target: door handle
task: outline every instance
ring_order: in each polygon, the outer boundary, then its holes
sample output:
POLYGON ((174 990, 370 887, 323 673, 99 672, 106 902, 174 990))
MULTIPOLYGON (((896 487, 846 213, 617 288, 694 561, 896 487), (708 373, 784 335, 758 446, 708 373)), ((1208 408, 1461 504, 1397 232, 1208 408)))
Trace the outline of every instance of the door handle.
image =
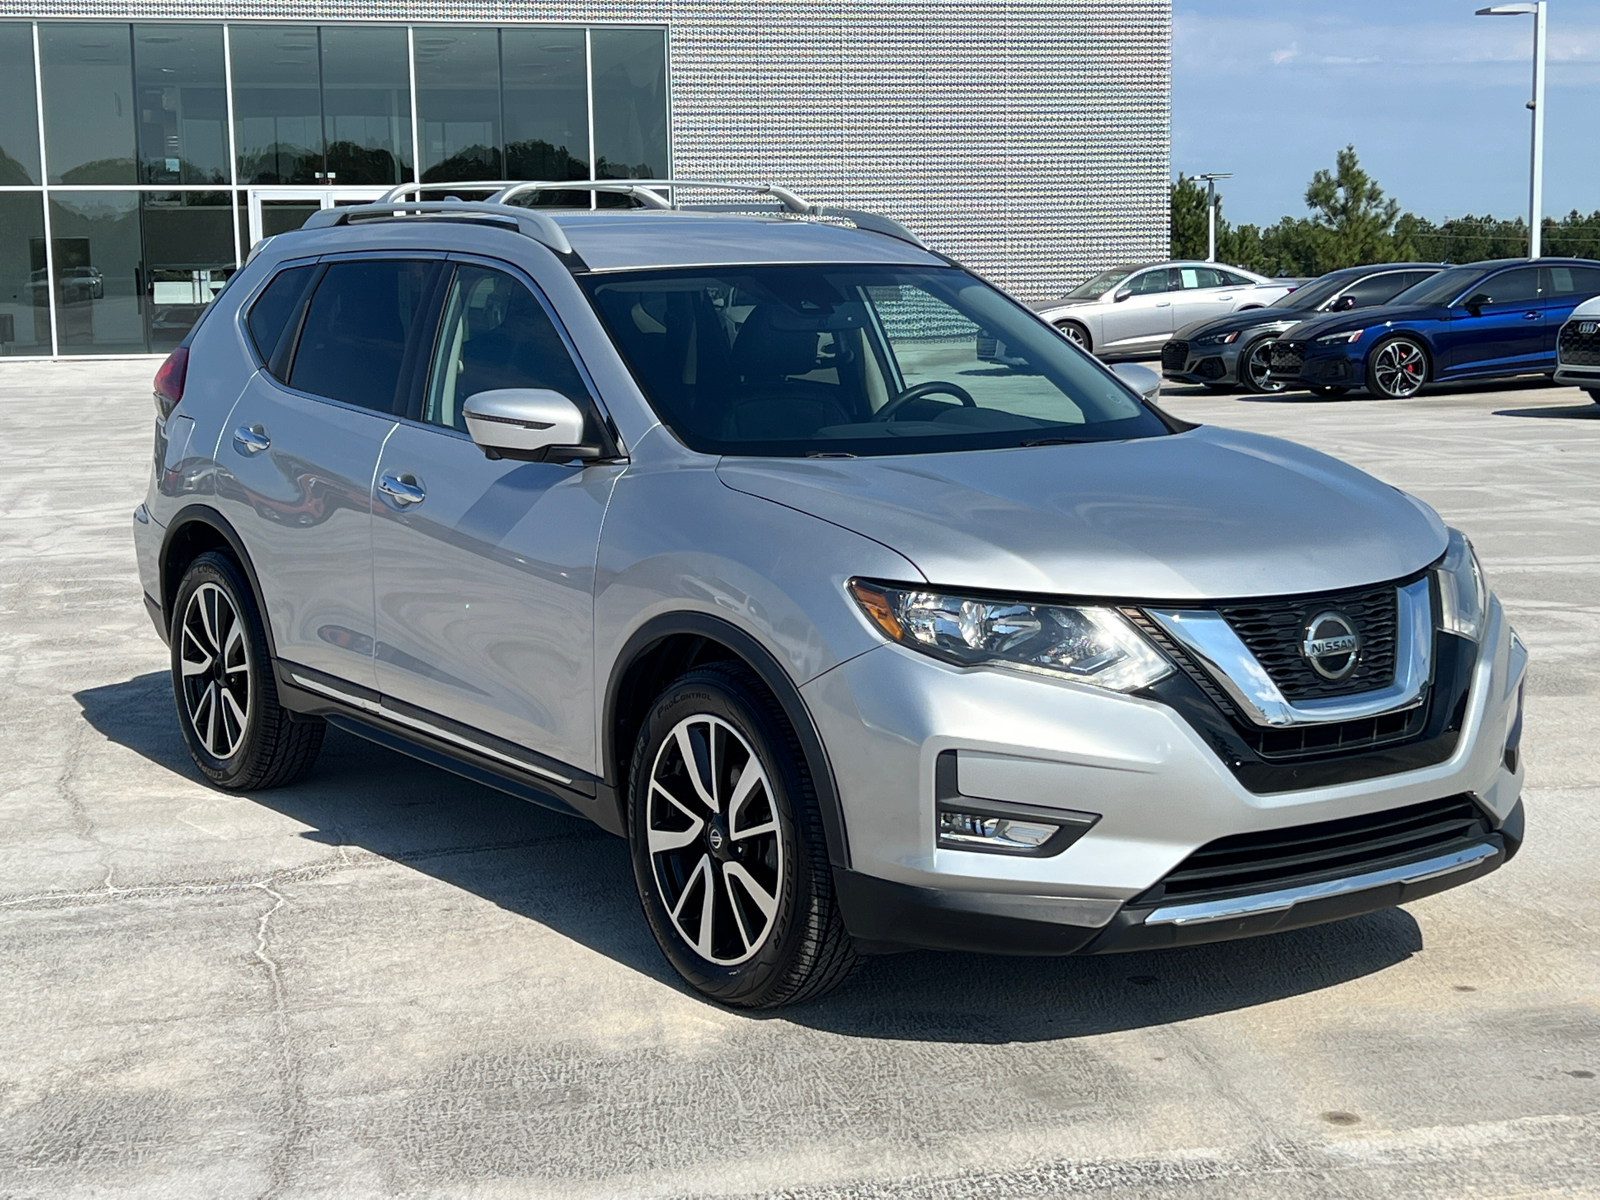
POLYGON ((385 473, 380 477, 378 485, 380 491, 390 498, 397 506, 403 508, 418 504, 425 500, 426 494, 422 484, 412 473, 391 474, 385 473))
POLYGON ((1158 307, 1169 307, 1173 303, 1169 300, 1164 301, 1158 301, 1155 306, 1158 307))
POLYGON ((250 427, 240 426, 234 433, 234 443, 239 452, 248 456, 252 456, 270 448, 271 441, 262 425, 258 424, 250 427))
POLYGON ((1524 314, 1524 320, 1537 320, 1541 315, 1541 313, 1537 311, 1529 311, 1524 314))

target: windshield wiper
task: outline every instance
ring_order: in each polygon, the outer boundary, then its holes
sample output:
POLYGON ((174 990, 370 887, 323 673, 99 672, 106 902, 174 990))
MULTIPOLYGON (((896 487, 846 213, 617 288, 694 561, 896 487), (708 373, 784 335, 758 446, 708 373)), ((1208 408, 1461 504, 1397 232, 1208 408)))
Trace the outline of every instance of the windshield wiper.
POLYGON ((1095 439, 1055 437, 1028 441, 1021 443, 1021 447, 1026 448, 1057 445, 1082 444, 1095 439))
POLYGON ((805 457, 817 459, 853 459, 859 457, 856 453, 841 451, 826 451, 815 450, 806 452, 805 457))

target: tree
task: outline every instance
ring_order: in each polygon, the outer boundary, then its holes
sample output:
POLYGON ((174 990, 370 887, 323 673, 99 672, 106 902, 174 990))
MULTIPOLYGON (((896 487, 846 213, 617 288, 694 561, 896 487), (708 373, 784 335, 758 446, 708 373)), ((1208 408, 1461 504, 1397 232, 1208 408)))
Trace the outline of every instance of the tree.
POLYGON ((1335 173, 1319 168, 1305 194, 1306 205, 1314 211, 1310 223, 1330 236, 1314 240, 1318 272, 1368 263, 1394 261, 1394 228, 1401 211, 1397 200, 1386 199, 1382 188, 1361 167, 1353 144, 1337 153, 1335 173))
MULTIPOLYGON (((1176 259, 1204 259, 1208 248, 1208 232, 1206 210, 1206 189, 1201 182, 1180 173, 1177 181, 1171 189, 1170 245, 1172 257, 1176 259)), ((1222 222, 1219 208, 1218 218, 1220 235, 1222 222)))

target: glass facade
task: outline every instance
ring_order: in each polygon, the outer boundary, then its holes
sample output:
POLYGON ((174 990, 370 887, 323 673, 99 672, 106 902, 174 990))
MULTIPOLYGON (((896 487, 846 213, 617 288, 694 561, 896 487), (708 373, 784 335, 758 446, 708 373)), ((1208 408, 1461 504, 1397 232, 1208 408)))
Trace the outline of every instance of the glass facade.
MULTIPOLYGON (((646 178, 670 174, 667 39, 663 28, 160 21, 45 21, 0 21, 0 355, 164 353, 178 343, 258 238, 294 229, 319 209, 373 199, 392 186, 417 180, 646 178)), ((581 192, 539 196, 535 203, 588 206, 595 198, 581 192)))

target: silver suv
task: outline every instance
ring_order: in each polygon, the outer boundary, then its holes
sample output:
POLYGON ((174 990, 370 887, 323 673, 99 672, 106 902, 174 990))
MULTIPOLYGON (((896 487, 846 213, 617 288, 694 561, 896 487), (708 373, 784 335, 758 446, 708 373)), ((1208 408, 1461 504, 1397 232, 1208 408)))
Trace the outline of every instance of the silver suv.
POLYGON ((1497 869, 1520 845, 1522 651, 1467 542, 1422 503, 1335 460, 1287 442, 1173 420, 1026 309, 881 217, 816 208, 774 188, 775 211, 667 208, 658 184, 589 185, 631 195, 634 207, 564 211, 517 204, 541 185, 503 188, 483 201, 409 201, 333 210, 261 245, 158 375, 154 480, 134 524, 146 604, 169 648, 178 715, 197 766, 219 788, 286 786, 310 767, 329 724, 523 797, 575 813, 628 840, 644 914, 668 960, 696 990, 728 1004, 759 1008, 816 996, 841 980, 859 954, 920 947, 1030 954, 1097 953, 1208 942, 1306 926, 1405 902, 1497 869), (1004 362, 978 357, 983 341, 1004 342, 1004 362))

